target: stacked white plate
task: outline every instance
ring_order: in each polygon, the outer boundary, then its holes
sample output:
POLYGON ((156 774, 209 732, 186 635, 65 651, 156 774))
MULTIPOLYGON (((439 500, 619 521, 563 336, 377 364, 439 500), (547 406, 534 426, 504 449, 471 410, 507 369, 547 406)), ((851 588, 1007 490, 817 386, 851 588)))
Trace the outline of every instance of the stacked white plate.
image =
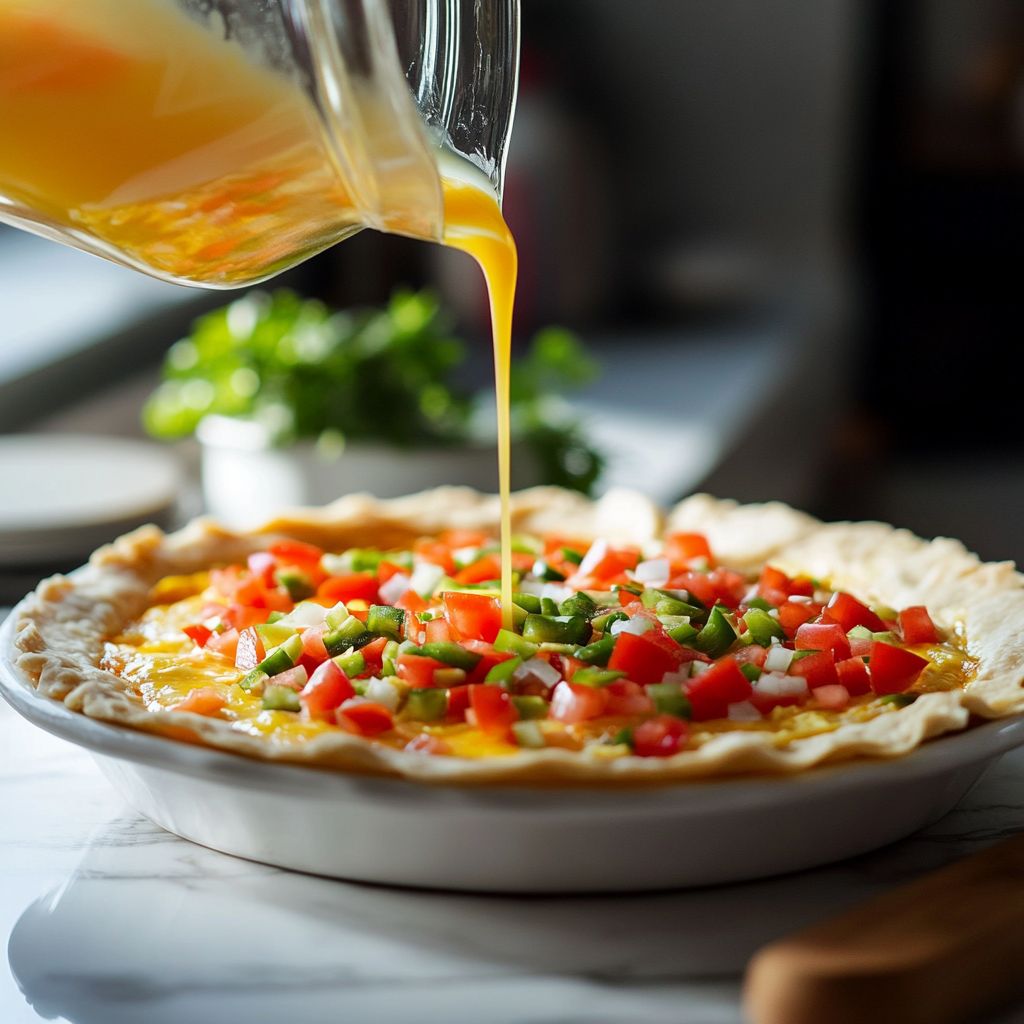
POLYGON ((178 462, 170 452, 154 444, 110 437, 57 434, 13 434, 0 439, 0 569, 82 563, 96 547, 146 522, 168 523, 172 518, 182 483, 178 462))

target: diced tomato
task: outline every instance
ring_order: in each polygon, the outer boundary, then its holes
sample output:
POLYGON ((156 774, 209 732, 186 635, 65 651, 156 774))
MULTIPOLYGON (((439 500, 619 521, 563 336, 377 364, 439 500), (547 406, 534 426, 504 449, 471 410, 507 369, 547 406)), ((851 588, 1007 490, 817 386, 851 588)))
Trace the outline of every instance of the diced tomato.
POLYGON ((453 640, 451 627, 448 621, 444 618, 439 617, 429 621, 422 626, 426 637, 426 642, 436 643, 453 640))
POLYGON ((317 663, 324 661, 330 656, 324 644, 323 637, 327 627, 323 624, 307 627, 301 634, 304 655, 317 663))
POLYGON ((550 716, 567 724, 571 724, 599 717, 606 713, 609 700, 609 696, 604 688, 577 685, 563 681, 558 683, 553 692, 551 699, 550 716))
POLYGON ((372 604, 378 600, 378 583, 375 575, 368 572, 361 572, 329 577, 317 588, 317 599, 332 604, 339 602, 348 602, 354 600, 362 600, 372 604))
POLYGON ((752 692, 751 683, 741 671, 735 658, 727 657, 720 660, 706 671, 692 679, 687 694, 691 704, 693 719, 699 721, 725 717, 728 712, 728 705, 749 699, 752 692))
POLYGON ((909 688, 928 665, 928 660, 910 651, 877 640, 872 646, 869 665, 872 690, 877 694, 884 695, 903 692, 909 688))
POLYGON ((939 639, 937 630, 925 606, 913 606, 905 609, 899 613, 898 620, 904 642, 908 644, 930 644, 937 643, 939 639))
POLYGON ((275 586, 274 574, 278 565, 273 556, 268 552, 254 552, 248 556, 247 563, 249 571, 267 587, 275 586))
POLYGON ((205 647, 208 641, 213 634, 209 628, 200 624, 186 626, 182 631, 195 642, 198 647, 205 647))
POLYGON ((394 606, 411 614, 406 618, 411 618, 419 613, 424 611, 429 607, 428 602, 413 590, 409 589, 395 602, 394 606))
POLYGON ((338 709, 335 713, 336 723, 347 731, 363 736, 372 737, 389 730, 394 726, 391 712, 381 704, 368 701, 338 709))
POLYGON ((254 627, 249 627, 239 634, 234 660, 236 668, 247 671, 253 668, 262 661, 266 656, 263 642, 254 627))
POLYGON ((432 688, 434 671, 448 667, 441 662, 426 656, 403 653, 398 656, 396 666, 399 677, 411 688, 432 688))
POLYGON ((718 600, 718 590, 714 581, 708 573, 686 572, 673 576, 669 582, 669 589, 685 589, 695 596, 704 604, 710 606, 718 600))
POLYGON ((483 531, 460 528, 453 528, 442 531, 438 536, 438 542, 451 549, 470 548, 477 548, 485 546, 494 540, 483 531))
POLYGON ((499 579, 501 575, 500 558, 494 554, 489 554, 483 556, 456 573, 454 579, 461 584, 473 584, 491 580, 499 579))
POLYGON ((685 743, 688 737, 689 730, 686 722, 674 716, 668 715, 661 715, 642 722, 633 731, 633 752, 639 757, 666 757, 677 753, 685 743))
POLYGON ((433 564, 441 566, 449 576, 455 572, 455 566, 450 547, 445 543, 424 538, 416 541, 413 550, 418 557, 433 564))
POLYGON ((470 705, 470 685, 462 685, 447 689, 447 720, 459 722, 465 720, 465 714, 470 705))
POLYGON ((518 720, 519 716, 508 692, 501 686, 490 684, 474 684, 469 687, 470 704, 479 728, 490 735, 507 739, 512 723, 518 720))
POLYGON ((811 604, 788 601, 778 607, 780 624, 789 636, 793 636, 799 627, 804 623, 817 616, 818 612, 818 607, 811 604))
POLYGON ((207 716, 217 715, 227 702, 224 696, 214 689, 209 687, 192 689, 184 699, 175 705, 171 706, 170 710, 187 712, 207 716))
POLYGON ((234 600, 236 604, 251 608, 278 610, 288 610, 291 606, 291 602, 287 595, 264 583, 262 579, 256 577, 252 577, 239 583, 234 593, 234 600))
POLYGON ((376 675, 382 667, 384 649, 388 642, 388 637, 379 637, 360 648, 367 667, 361 675, 376 675))
POLYGON ((804 623, 798 627, 795 637, 795 649, 800 650, 808 650, 827 651, 831 652, 835 660, 842 660, 851 657, 851 649, 844 630, 841 626, 835 623, 804 623))
POLYGON ((840 684, 829 684, 812 689, 812 695, 821 707, 830 710, 842 710, 848 705, 851 695, 845 686, 840 684))
POLYGON ((673 652, 664 642, 675 644, 670 638, 663 638, 655 628, 645 634, 619 633, 607 668, 624 672, 626 677, 642 685, 660 682, 665 674, 676 670, 682 661, 682 649, 676 644, 673 652))
POLYGON ((609 715, 619 715, 626 716, 651 714, 655 710, 653 701, 646 693, 641 685, 630 680, 622 679, 607 685, 604 689, 608 696, 605 713, 609 715))
POLYGON ((710 546, 704 534, 694 533, 677 532, 669 534, 665 539, 664 555, 672 565, 688 564, 691 560, 701 558, 705 559, 710 563, 712 559, 712 554, 710 546))
POLYGON ((221 633, 214 633, 207 641, 206 648, 224 656, 233 662, 235 657, 239 636, 237 629, 231 629, 221 633))
POLYGON ((240 631, 255 625, 265 622, 268 615, 266 607, 258 608, 235 603, 230 605, 222 611, 222 617, 225 622, 240 631))
POLYGON ((860 656, 856 656, 837 662, 836 667, 838 680, 847 690, 851 696, 858 696, 870 692, 870 680, 866 664, 860 656))
POLYGON ((851 595, 841 592, 836 592, 830 600, 823 613, 824 617, 840 625, 845 633, 857 626, 862 626, 872 631, 881 631, 886 628, 884 622, 864 604, 851 595))
POLYGON ((874 641, 872 636, 860 636, 854 635, 848 637, 852 656, 860 658, 870 655, 870 649, 874 641))
POLYGON ((732 608, 736 608, 749 588, 743 575, 734 571, 725 569, 715 569, 709 575, 709 581, 715 589, 716 602, 724 604, 732 608))
POLYGON ((749 700, 761 714, 766 716, 770 714, 774 708, 779 707, 795 706, 803 702, 804 696, 793 695, 783 696, 760 692, 754 687, 749 700))
POLYGON ((307 716, 312 719, 332 719, 335 711, 344 701, 354 696, 355 692, 345 673, 332 661, 328 660, 319 666, 314 672, 300 694, 300 700, 307 716))
POLYGON ((792 578, 774 566, 765 565, 759 578, 758 589, 764 597, 769 592, 776 594, 781 592, 787 596, 813 596, 814 586, 812 581, 805 577, 792 578))
POLYGON ((766 648, 755 644, 751 644, 740 648, 733 655, 738 663, 742 664, 747 663, 763 668, 768 653, 766 648))
POLYGON ((382 585, 394 576, 400 573, 405 574, 407 570, 402 566, 384 559, 378 564, 377 573, 377 580, 379 585, 382 585))
POLYGON ((267 552, 281 565, 301 565, 305 563, 319 564, 324 552, 320 547, 290 538, 270 545, 267 552))
POLYGON ((634 604, 642 604, 640 595, 636 594, 629 590, 621 589, 618 593, 620 606, 627 608, 634 604))
POLYGON ((502 624, 500 603, 498 599, 481 594, 472 594, 449 592, 443 595, 446 619, 460 638, 484 640, 489 643, 493 642, 502 624))
POLYGON ((828 651, 819 651, 799 660, 795 660, 790 664, 789 674, 803 677, 811 689, 838 683, 838 676, 834 656, 828 651))

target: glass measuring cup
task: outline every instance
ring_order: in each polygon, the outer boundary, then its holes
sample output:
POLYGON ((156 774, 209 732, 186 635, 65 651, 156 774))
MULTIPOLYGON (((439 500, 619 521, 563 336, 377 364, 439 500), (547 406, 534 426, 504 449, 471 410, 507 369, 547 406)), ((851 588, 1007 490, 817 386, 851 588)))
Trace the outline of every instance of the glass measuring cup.
POLYGON ((167 281, 232 288, 271 277, 366 226, 439 242, 444 232, 445 205, 441 177, 448 163, 500 198, 504 156, 514 108, 518 54, 518 0, 131 0, 0 0, 0 220, 114 260, 167 281))

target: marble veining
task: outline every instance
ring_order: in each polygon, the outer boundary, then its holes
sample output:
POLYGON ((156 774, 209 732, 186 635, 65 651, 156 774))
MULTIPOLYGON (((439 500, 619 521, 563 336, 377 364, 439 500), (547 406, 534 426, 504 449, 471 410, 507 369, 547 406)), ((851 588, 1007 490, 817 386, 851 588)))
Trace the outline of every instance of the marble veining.
MULTIPOLYGON (((339 1021, 541 1024, 741 1024, 739 977, 751 952, 775 937, 1016 832, 1024 825, 1024 750, 1008 755, 991 767, 957 809, 929 830, 884 850, 824 868, 775 879, 694 891, 599 897, 495 897, 415 891, 329 881, 231 858, 177 839, 126 808, 100 775, 87 753, 36 730, 0 703, 0 785, 6 812, 0 819, 0 925, 8 936, 7 961, 0 970, 0 1024, 20 1024, 47 1018, 82 1024, 267 1024, 339 1021)), ((1024 1022, 1024 1014, 1011 1009, 997 1024, 1024 1022)))

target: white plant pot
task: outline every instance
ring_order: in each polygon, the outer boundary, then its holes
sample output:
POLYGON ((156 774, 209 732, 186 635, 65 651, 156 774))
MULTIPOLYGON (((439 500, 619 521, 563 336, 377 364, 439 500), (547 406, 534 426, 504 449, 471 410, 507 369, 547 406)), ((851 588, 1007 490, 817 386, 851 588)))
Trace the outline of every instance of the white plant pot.
MULTIPOLYGON (((406 449, 368 442, 352 442, 336 454, 326 453, 313 442, 304 441, 285 447, 273 447, 264 428, 257 423, 210 415, 202 421, 196 434, 201 446, 201 467, 203 494, 207 511, 228 525, 246 529, 267 520, 284 509, 328 503, 347 493, 368 492, 378 497, 394 497, 445 484, 467 485, 491 494, 497 490, 497 454, 495 446, 482 444, 455 448, 424 448, 406 449)), ((526 447, 517 443, 512 452, 512 485, 516 489, 541 483, 535 459, 526 447)))

